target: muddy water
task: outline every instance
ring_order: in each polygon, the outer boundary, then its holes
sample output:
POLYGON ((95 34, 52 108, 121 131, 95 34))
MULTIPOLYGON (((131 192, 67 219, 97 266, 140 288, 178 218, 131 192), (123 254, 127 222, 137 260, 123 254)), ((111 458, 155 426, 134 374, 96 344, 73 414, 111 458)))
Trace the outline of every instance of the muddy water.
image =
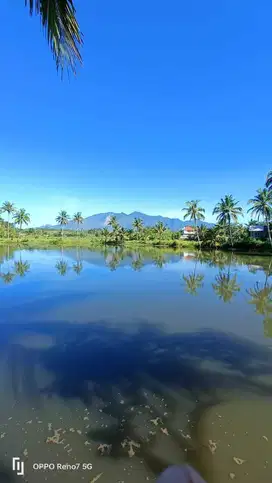
POLYGON ((209 483, 234 480, 240 482, 271 481, 271 416, 268 408, 272 394, 272 310, 271 306, 272 288, 270 278, 271 260, 267 258, 235 256, 223 254, 166 253, 156 250, 137 252, 118 250, 94 251, 73 249, 62 252, 57 250, 14 251, 3 249, 1 254, 0 303, 1 312, 0 373, 1 394, 0 405, 0 481, 36 481, 136 482, 155 481, 157 475, 170 464, 188 462, 197 468, 209 483), (24 463, 24 475, 18 475, 12 469, 12 459, 15 455, 24 463), (41 464, 51 464, 50 468, 44 469, 41 464))

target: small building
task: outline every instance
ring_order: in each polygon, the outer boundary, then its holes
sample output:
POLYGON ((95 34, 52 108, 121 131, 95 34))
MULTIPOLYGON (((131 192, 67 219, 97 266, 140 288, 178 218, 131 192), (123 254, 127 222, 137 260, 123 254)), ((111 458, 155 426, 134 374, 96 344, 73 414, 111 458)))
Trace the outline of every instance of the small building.
POLYGON ((268 234, 268 230, 266 225, 250 225, 248 229, 251 237, 257 239, 263 239, 267 238, 268 234))
POLYGON ((181 238, 186 239, 194 238, 194 237, 196 233, 196 231, 194 227, 190 226, 185 226, 183 230, 183 233, 181 238))

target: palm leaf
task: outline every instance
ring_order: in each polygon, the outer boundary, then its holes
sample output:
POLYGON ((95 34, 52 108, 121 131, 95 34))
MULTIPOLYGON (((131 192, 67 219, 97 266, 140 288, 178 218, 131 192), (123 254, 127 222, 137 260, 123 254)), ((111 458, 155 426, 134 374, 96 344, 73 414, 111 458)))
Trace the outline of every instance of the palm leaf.
POLYGON ((40 16, 42 25, 45 30, 48 43, 51 49, 56 63, 57 69, 59 69, 63 72, 64 68, 71 69, 74 74, 76 71, 76 65, 77 61, 82 62, 81 55, 79 49, 83 42, 83 38, 75 15, 76 11, 72 0, 25 0, 25 4, 29 9, 30 16, 31 15, 35 14, 40 16))

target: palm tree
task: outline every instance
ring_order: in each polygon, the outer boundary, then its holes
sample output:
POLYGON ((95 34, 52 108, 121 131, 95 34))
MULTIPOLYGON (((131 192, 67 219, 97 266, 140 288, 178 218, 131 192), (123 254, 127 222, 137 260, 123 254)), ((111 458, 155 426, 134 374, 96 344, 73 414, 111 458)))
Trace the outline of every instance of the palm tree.
POLYGON ((200 200, 194 200, 186 202, 186 207, 181 210, 185 211, 184 220, 188 218, 194 221, 195 229, 197 235, 199 247, 201 243, 198 230, 197 221, 200 220, 204 220, 205 218, 205 209, 199 206, 200 200))
POLYGON ((15 262, 15 273, 21 277, 24 277, 27 272, 29 272, 30 268, 30 264, 26 261, 25 261, 20 260, 15 262))
POLYGON ((152 256, 152 260, 154 263, 154 264, 156 267, 161 269, 166 263, 165 257, 163 253, 159 252, 155 252, 154 256, 153 254, 152 256))
POLYGON ((64 226, 65 226, 69 223, 70 219, 69 215, 68 215, 67 211, 63 210, 61 210, 56 218, 56 222, 60 225, 61 225, 61 231, 62 237, 63 239, 63 234, 64 226))
POLYGON ((56 263, 55 267, 61 276, 65 276, 67 272, 68 268, 68 265, 66 261, 62 260, 61 260, 56 263))
POLYGON ((20 233, 22 229, 22 225, 28 225, 30 222, 30 214, 26 212, 27 211, 23 208, 15 212, 15 213, 13 216, 14 224, 19 226, 20 233))
POLYGON ((221 299, 225 302, 230 302, 233 297, 235 293, 240 291, 240 287, 237 283, 236 278, 237 280, 237 276, 235 275, 231 278, 229 271, 227 272, 221 272, 217 275, 215 279, 216 283, 212 285, 213 289, 220 299, 221 299))
POLYGON ((14 203, 12 203, 8 201, 4 202, 0 210, 0 212, 5 213, 7 213, 8 217, 8 223, 7 227, 8 235, 8 241, 9 239, 9 233, 10 219, 10 215, 14 213, 16 211, 14 203))
POLYGON ((74 215, 73 220, 77 225, 77 236, 79 232, 79 225, 84 223, 84 218, 82 216, 82 212, 76 212, 74 215))
POLYGON ((272 191, 272 171, 269 171, 268 175, 267 173, 266 184, 266 188, 270 191, 272 191))
POLYGON ((237 223, 239 216, 243 216, 243 212, 242 208, 238 204, 239 202, 234 199, 232 195, 226 195, 225 198, 221 198, 220 202, 216 205, 213 211, 213 214, 217 214, 217 220, 221 225, 228 226, 229 230, 229 235, 232 247, 233 245, 233 240, 231 226, 231 222, 237 223))
POLYGON ((109 236, 109 231, 107 227, 103 227, 105 228, 101 229, 101 235, 104 240, 105 245, 106 244, 109 236))
POLYGON ((267 188, 257 190, 257 194, 254 198, 249 200, 247 204, 252 204, 252 207, 248 211, 259 220, 262 218, 265 222, 267 226, 270 243, 272 247, 271 233, 269 223, 271 218, 272 210, 272 190, 268 190, 267 188))
POLYGON ((165 225, 162 221, 159 221, 155 224, 154 229, 155 231, 159 237, 160 242, 161 242, 161 238, 163 234, 166 230, 167 229, 165 225))
POLYGON ((143 261, 142 255, 139 253, 137 253, 136 258, 134 258, 131 264, 132 268, 136 271, 140 271, 143 266, 144 262, 143 261))
POLYGON ((107 223, 109 227, 110 225, 114 231, 115 230, 120 226, 117 220, 117 216, 113 215, 111 215, 107 223))
POLYGON ((132 222, 133 229, 135 229, 137 233, 137 237, 139 240, 139 236, 142 231, 144 227, 143 220, 140 218, 134 218, 133 223, 132 222))
POLYGON ((25 5, 28 6, 30 15, 36 14, 40 16, 42 25, 46 32, 47 40, 53 54, 57 69, 60 69, 62 73, 64 68, 71 69, 74 74, 76 70, 76 61, 82 62, 81 55, 79 49, 83 43, 83 39, 76 18, 76 11, 72 0, 25 0, 25 5))

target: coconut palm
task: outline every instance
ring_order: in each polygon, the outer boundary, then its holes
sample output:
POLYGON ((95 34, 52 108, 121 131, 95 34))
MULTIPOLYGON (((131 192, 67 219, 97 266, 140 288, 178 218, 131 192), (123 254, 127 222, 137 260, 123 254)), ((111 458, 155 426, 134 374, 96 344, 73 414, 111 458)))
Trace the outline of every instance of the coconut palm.
POLYGON ((257 190, 257 195, 253 198, 247 202, 253 206, 247 212, 251 212, 252 216, 256 217, 258 220, 263 219, 267 226, 269 238, 271 246, 272 246, 271 232, 269 223, 271 218, 272 212, 272 190, 268 190, 267 188, 257 190))
POLYGON ((162 221, 159 221, 155 224, 154 228, 155 232, 159 237, 160 242, 163 234, 167 229, 167 228, 163 222, 162 221))
POLYGON ((163 253, 159 252, 157 252, 152 255, 152 260, 154 264, 156 267, 161 269, 166 263, 165 257, 163 253))
POLYGON ((23 225, 28 225, 30 222, 30 214, 26 212, 27 211, 23 208, 15 212, 15 213, 13 216, 14 224, 19 226, 20 233, 23 225))
POLYGON ((77 262, 73 264, 73 268, 74 272, 78 275, 80 275, 81 271, 82 273, 83 267, 83 263, 81 261, 77 261, 77 262))
POLYGON ((268 171, 270 172, 267 175, 266 182, 266 186, 269 191, 272 191, 272 171, 268 171))
POLYGON ((188 276, 183 275, 183 281, 184 279, 186 286, 186 292, 192 295, 197 295, 197 291, 198 289, 203 287, 203 283, 204 275, 191 273, 192 274, 186 275, 188 276))
POLYGON ((5 201, 2 206, 0 210, 1 213, 7 213, 8 217, 8 224, 7 226, 8 238, 9 240, 9 235, 10 219, 10 215, 12 215, 16 210, 14 203, 7 201, 5 201))
POLYGON ((29 272, 30 268, 30 264, 26 261, 25 261, 20 260, 15 262, 15 273, 21 277, 24 277, 27 272, 29 272))
POLYGON ((73 0, 25 0, 25 4, 28 8, 31 16, 35 14, 40 16, 42 25, 46 33, 46 37, 56 63, 57 68, 63 72, 64 68, 71 69, 75 74, 77 61, 82 62, 81 55, 79 49, 83 43, 83 39, 76 18, 76 11, 74 5, 73 0))
POLYGON ((68 215, 67 211, 63 210, 61 210, 56 218, 56 222, 60 225, 61 225, 61 234, 63 239, 64 226, 65 226, 69 223, 70 219, 69 215, 68 215))
POLYGON ((112 227, 113 230, 116 230, 120 226, 117 219, 117 216, 113 215, 111 217, 110 215, 109 221, 108 219, 107 225, 112 227))
POLYGON ((144 264, 143 259, 140 253, 137 253, 136 258, 134 258, 131 264, 132 267, 134 271, 140 271, 144 264))
POLYGON ((105 245, 106 244, 109 236, 109 231, 107 227, 103 227, 105 228, 101 229, 101 235, 104 240, 105 245))
POLYGON ((205 218, 205 209, 199 206, 200 200, 194 200, 186 202, 186 207, 181 210, 185 211, 184 220, 188 218, 194 221, 195 229, 197 235, 199 247, 201 243, 198 230, 197 221, 204 220, 205 218))
POLYGON ((79 232, 79 225, 84 223, 84 218, 82 216, 82 212, 77 212, 74 214, 73 221, 73 222, 77 224, 77 236, 79 232))
POLYGON ((141 218, 134 218, 132 225, 134 230, 137 232, 137 238, 139 238, 140 234, 143 230, 144 226, 143 221, 141 218))
POLYGON ((237 277, 235 274, 232 278, 229 271, 227 272, 221 272, 217 275, 215 279, 216 283, 212 285, 213 289, 220 299, 221 299, 225 302, 230 302, 233 297, 236 293, 240 291, 240 287, 237 283, 237 277))
POLYGON ((239 216, 243 216, 243 212, 242 208, 238 204, 239 202, 234 199, 232 195, 227 195, 223 198, 221 198, 220 202, 216 205, 213 211, 213 214, 217 214, 217 220, 220 224, 224 226, 228 226, 229 230, 229 235, 231 244, 233 247, 233 240, 231 226, 231 222, 237 223, 239 216))

